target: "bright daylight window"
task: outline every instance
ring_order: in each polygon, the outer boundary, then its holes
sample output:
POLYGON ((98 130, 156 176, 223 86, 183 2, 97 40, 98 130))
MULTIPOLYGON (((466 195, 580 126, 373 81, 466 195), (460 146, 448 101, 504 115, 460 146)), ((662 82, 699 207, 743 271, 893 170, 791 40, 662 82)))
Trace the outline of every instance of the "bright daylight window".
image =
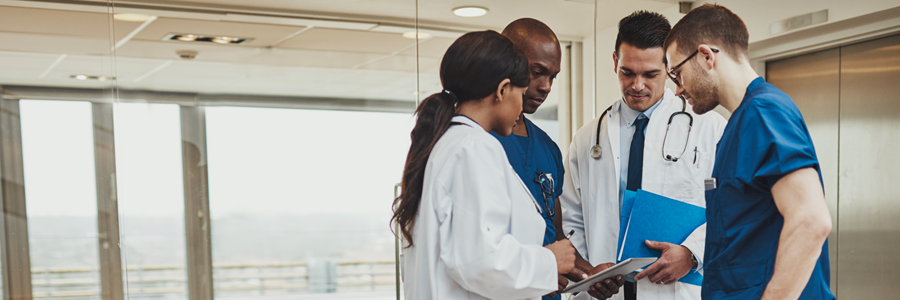
POLYGON ((186 257, 184 219, 184 204, 179 106, 174 104, 118 103, 115 107, 115 134, 118 202, 123 263, 128 270, 127 277, 128 298, 132 299, 187 298, 186 257))
POLYGON ((388 113, 225 107, 206 107, 209 168, 210 203, 215 287, 218 297, 249 295, 265 296, 310 293, 356 293, 369 299, 394 299, 394 239, 389 226, 394 185, 399 182, 409 145, 409 133, 414 120, 410 113, 388 113))
POLYGON ((33 293, 35 299, 65 296, 77 296, 81 299, 99 299, 100 282, 97 234, 97 207, 94 164, 93 126, 91 104, 87 102, 65 101, 41 101, 21 100, 20 108, 23 159, 33 293))

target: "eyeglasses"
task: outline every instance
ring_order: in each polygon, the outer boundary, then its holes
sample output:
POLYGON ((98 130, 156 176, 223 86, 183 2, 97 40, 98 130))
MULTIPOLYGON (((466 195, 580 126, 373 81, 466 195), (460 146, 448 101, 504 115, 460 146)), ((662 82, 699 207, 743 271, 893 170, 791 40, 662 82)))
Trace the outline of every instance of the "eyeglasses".
POLYGON ((541 189, 545 206, 549 217, 551 218, 555 217, 555 212, 551 203, 553 200, 553 188, 555 187, 554 180, 551 174, 540 172, 534 182, 538 183, 541 189))
MULTIPOLYGON (((686 59, 685 59, 667 72, 668 77, 678 86, 680 87, 681 85, 677 78, 678 77, 680 76, 680 73, 675 74, 675 71, 699 53, 699 49, 690 54, 686 59)), ((714 53, 718 53, 719 51, 720 50, 714 48, 710 48, 714 53)))

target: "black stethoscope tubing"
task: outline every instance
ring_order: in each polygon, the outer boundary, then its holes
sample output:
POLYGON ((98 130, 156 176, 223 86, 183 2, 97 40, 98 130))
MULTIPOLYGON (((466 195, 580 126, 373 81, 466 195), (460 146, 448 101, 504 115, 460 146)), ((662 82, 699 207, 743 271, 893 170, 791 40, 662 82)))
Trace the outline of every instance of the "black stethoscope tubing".
MULTIPOLYGON (((690 132, 692 128, 693 120, 692 116, 686 112, 686 99, 681 96, 677 96, 682 100, 683 104, 682 111, 671 114, 668 121, 662 149, 664 160, 676 162, 681 157, 673 157, 669 155, 665 155, 665 145, 669 128, 675 116, 685 114, 689 119, 688 140, 690 136, 690 132)), ((600 159, 602 152, 602 148, 600 145, 600 135, 603 117, 614 107, 612 105, 605 110, 603 112, 598 120, 597 130, 595 140, 595 144, 591 148, 591 156, 595 159, 600 159)), ((683 155, 687 147, 687 143, 685 143, 685 148, 682 153, 683 155)))

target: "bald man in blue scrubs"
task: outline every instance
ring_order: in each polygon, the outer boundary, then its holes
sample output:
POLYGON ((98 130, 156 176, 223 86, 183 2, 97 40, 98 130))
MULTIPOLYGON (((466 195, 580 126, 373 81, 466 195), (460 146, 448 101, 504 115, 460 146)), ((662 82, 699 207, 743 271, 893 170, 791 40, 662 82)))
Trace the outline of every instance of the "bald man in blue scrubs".
MULTIPOLYGON (((504 148, 510 163, 542 208, 541 214, 546 224, 544 246, 559 240, 566 238, 561 229, 561 212, 558 198, 562 192, 564 173, 561 153, 556 143, 541 129, 525 117, 525 114, 533 114, 545 100, 550 91, 553 81, 560 71, 561 53, 559 42, 554 32, 543 22, 528 17, 512 21, 501 33, 508 37, 528 58, 528 66, 531 73, 531 83, 523 98, 523 114, 519 117, 511 135, 504 137, 491 132, 500 142, 504 148)), ((582 278, 583 272, 575 268, 572 274, 566 274, 571 278, 582 278)), ((560 291, 569 282, 565 277, 559 276, 560 291)), ((560 299, 559 294, 543 296, 543 300, 560 299)))
POLYGON ((664 45, 669 68, 669 77, 679 85, 677 92, 689 98, 695 112, 701 114, 721 105, 732 113, 718 146, 712 176, 706 184, 707 222, 704 275, 701 295, 704 299, 836 299, 830 289, 830 268, 828 254, 827 237, 831 230, 831 217, 825 201, 820 168, 808 129, 799 110, 790 97, 758 76, 749 63, 748 32, 743 20, 726 8, 718 5, 706 4, 691 11, 672 28, 664 45))

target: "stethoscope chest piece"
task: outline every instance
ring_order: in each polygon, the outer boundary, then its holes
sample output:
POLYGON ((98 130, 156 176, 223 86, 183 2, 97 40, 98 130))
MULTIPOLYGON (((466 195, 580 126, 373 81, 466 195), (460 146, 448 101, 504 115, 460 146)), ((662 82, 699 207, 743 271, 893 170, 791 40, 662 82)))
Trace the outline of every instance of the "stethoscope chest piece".
POLYGON ((592 146, 590 150, 591 154, 591 157, 595 159, 599 159, 600 158, 602 153, 602 148, 598 145, 596 144, 592 146))

